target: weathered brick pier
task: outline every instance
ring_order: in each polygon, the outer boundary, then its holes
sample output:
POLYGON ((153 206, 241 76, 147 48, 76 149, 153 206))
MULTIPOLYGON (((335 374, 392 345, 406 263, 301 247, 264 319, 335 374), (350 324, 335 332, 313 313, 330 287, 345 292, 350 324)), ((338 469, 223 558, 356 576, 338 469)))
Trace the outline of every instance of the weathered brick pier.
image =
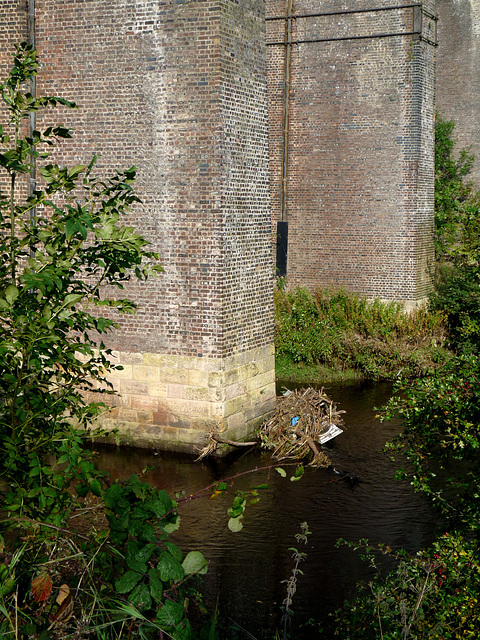
POLYGON ((287 276, 289 285, 344 287, 371 297, 402 301, 408 307, 421 303, 429 292, 433 259, 433 135, 437 25, 434 0, 415 3, 361 0, 346 4, 340 0, 149 0, 0 0, 0 68, 6 73, 14 43, 34 37, 41 63, 37 93, 56 94, 76 101, 80 110, 55 114, 75 131, 74 139, 62 147, 60 161, 70 164, 87 162, 98 151, 100 171, 137 166, 137 189, 144 204, 133 211, 131 220, 161 254, 166 273, 146 284, 132 283, 126 291, 139 305, 137 316, 123 320, 112 345, 123 368, 112 381, 121 394, 105 424, 119 426, 126 437, 139 444, 188 449, 202 440, 206 430, 216 426, 235 439, 245 437, 275 406, 272 292, 276 269, 287 276))

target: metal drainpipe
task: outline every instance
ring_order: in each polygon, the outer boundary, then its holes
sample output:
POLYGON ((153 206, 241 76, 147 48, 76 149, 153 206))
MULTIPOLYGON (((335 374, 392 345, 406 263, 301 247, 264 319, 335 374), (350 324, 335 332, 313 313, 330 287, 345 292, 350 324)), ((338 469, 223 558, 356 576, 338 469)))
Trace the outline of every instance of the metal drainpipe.
POLYGON ((277 223, 277 242, 276 263, 277 275, 281 277, 286 276, 287 266, 288 242, 287 196, 288 176, 288 153, 289 131, 289 107, 290 85, 291 50, 292 46, 292 22, 293 0, 287 0, 286 13, 285 48, 284 83, 283 104, 284 108, 283 113, 283 147, 282 170, 281 192, 280 207, 280 219, 277 223))
MULTIPOLYGON (((35 39, 35 0, 28 0, 28 29, 29 33, 28 40, 29 44, 35 48, 36 44, 35 39)), ((36 189, 36 159, 34 156, 32 147, 30 158, 31 166, 30 171, 29 192, 29 196, 33 196, 36 189)), ((33 133, 36 128, 36 112, 32 111, 30 114, 30 137, 33 138, 33 133)), ((36 96, 36 79, 34 75, 30 80, 30 93, 34 99, 36 96)), ((30 210, 30 216, 32 220, 36 217, 36 209, 34 208, 30 210)))
POLYGON ((288 169, 288 152, 289 130, 289 106, 290 84, 291 51, 292 47, 292 20, 293 0, 287 0, 286 30, 285 39, 285 54, 284 77, 284 97, 283 130, 283 153, 282 176, 281 220, 287 222, 287 191, 288 169))

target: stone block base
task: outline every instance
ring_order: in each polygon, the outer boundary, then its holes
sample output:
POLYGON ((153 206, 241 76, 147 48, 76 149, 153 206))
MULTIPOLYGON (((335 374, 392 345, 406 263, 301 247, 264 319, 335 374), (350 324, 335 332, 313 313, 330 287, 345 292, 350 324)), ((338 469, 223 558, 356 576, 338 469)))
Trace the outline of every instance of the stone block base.
POLYGON ((100 421, 100 425, 107 430, 117 429, 122 442, 138 446, 168 450, 192 451, 206 442, 207 433, 213 428, 225 438, 239 441, 246 440, 259 425, 274 412, 276 399, 275 389, 274 346, 270 345, 222 358, 190 357, 149 353, 114 352, 114 363, 123 365, 123 370, 113 372, 109 378, 119 395, 111 398, 111 408, 100 421))

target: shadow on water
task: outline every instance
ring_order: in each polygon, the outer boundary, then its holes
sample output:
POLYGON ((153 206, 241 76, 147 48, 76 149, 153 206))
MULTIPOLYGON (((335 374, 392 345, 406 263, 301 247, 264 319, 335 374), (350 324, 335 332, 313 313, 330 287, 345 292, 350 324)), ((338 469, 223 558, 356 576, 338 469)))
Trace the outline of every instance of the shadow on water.
MULTIPOLYGON (((292 567, 291 547, 296 545, 295 536, 304 520, 312 533, 305 551, 309 555, 303 564, 292 606, 295 621, 293 637, 297 640, 312 638, 330 638, 328 614, 356 593, 355 584, 372 576, 354 551, 344 547, 336 548, 335 543, 339 537, 353 541, 367 537, 371 543, 383 542, 394 548, 403 547, 413 552, 430 544, 437 522, 425 499, 414 493, 409 485, 392 479, 396 466, 381 452, 385 442, 394 437, 400 428, 397 422, 380 423, 373 408, 381 406, 390 397, 390 385, 380 384, 372 386, 332 386, 324 390, 345 412, 345 431, 326 447, 335 468, 358 475, 362 482, 352 488, 331 470, 308 470, 300 482, 292 482, 268 471, 239 477, 227 495, 211 500, 204 497, 181 506, 181 526, 174 539, 184 551, 200 549, 210 561, 205 587, 205 601, 213 609, 218 598, 220 611, 226 618, 239 624, 257 638, 269 637, 279 623, 281 605, 285 595, 285 580, 290 576, 292 567), (246 507, 243 531, 233 534, 227 528, 227 511, 236 490, 248 488, 264 482, 269 483, 258 504, 246 507), (308 619, 314 619, 324 627, 324 633, 302 627, 308 619)), ((212 465, 194 464, 190 457, 167 454, 156 455, 138 450, 102 451, 100 465, 122 480, 151 465, 147 479, 172 494, 183 489, 188 496, 218 479, 272 463, 267 455, 252 451, 231 462, 220 461, 212 465)))

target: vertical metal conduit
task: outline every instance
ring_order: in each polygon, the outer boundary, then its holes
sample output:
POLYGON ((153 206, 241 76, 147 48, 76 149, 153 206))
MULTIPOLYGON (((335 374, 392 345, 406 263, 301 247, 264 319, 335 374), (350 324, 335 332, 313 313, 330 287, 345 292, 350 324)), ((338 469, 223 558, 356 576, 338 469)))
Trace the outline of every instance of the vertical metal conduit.
MULTIPOLYGON (((35 28, 35 0, 28 0, 28 43, 34 48, 36 47, 35 28)), ((36 189, 36 159, 33 152, 33 148, 32 146, 30 157, 30 165, 29 196, 33 196, 36 189)), ((30 121, 29 125, 30 131, 30 137, 33 138, 33 134, 36 128, 36 111, 30 111, 30 121)), ((30 93, 34 99, 36 96, 36 79, 34 75, 30 80, 30 93)), ((34 207, 30 212, 30 216, 33 220, 36 216, 36 211, 34 207)))
POLYGON ((289 107, 290 85, 291 81, 290 77, 291 61, 292 39, 292 20, 293 0, 287 0, 285 38, 285 60, 284 71, 283 120, 283 148, 282 171, 281 198, 281 222, 287 222, 287 196, 288 164, 289 122, 289 107))
POLYGON ((277 223, 277 240, 276 263, 277 276, 286 277, 287 265, 288 240, 287 199, 288 173, 289 120, 290 75, 292 40, 292 22, 293 0, 287 0, 286 10, 285 33, 285 57, 283 87, 283 132, 282 141, 283 145, 282 154, 282 172, 281 187, 280 210, 280 219, 277 223))

